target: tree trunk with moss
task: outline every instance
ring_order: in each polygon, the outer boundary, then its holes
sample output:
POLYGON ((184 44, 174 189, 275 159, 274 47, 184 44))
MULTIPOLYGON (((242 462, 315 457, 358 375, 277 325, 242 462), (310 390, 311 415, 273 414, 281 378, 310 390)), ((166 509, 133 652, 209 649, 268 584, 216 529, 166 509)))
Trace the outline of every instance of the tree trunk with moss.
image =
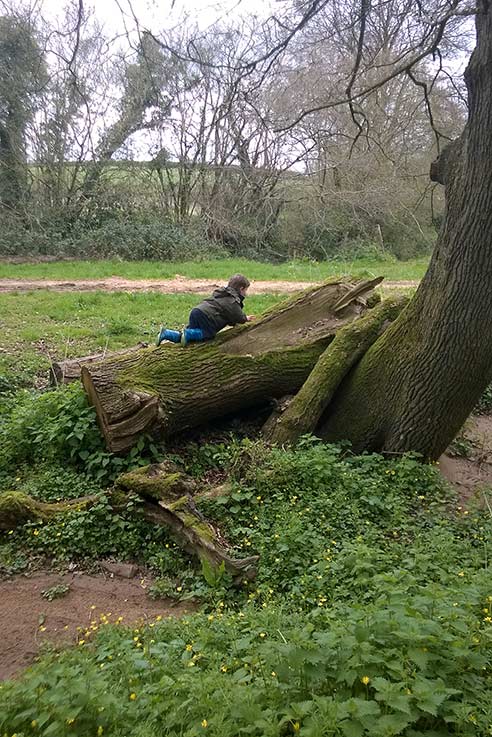
POLYGON ((141 433, 157 428, 164 437, 238 411, 296 391, 301 387, 319 358, 339 329, 359 316, 367 308, 362 296, 373 289, 382 279, 355 284, 334 280, 308 290, 273 308, 258 321, 223 332, 212 341, 184 347, 168 343, 108 359, 103 362, 82 366, 82 381, 95 410, 109 449, 116 452, 125 451, 135 443, 141 433))
POLYGON ((492 378, 492 264, 490 247, 492 223, 492 3, 479 0, 476 18, 477 44, 465 73, 469 97, 469 118, 463 134, 431 168, 431 177, 446 187, 446 208, 445 219, 427 272, 411 302, 396 321, 368 351, 357 366, 345 379, 323 417, 319 433, 328 441, 349 439, 355 451, 374 450, 396 453, 415 450, 428 459, 437 459, 457 433, 492 378))
POLYGON ((362 356, 398 315, 410 298, 401 296, 385 301, 362 318, 342 328, 318 360, 306 381, 296 396, 291 399, 276 421, 267 423, 268 429, 263 433, 270 442, 280 445, 295 442, 303 434, 315 432, 319 419, 329 404, 343 378, 362 356))
MULTIPOLYGON (((186 474, 173 462, 167 462, 149 465, 123 474, 117 478, 113 488, 107 492, 114 512, 124 510, 132 494, 136 494, 142 503, 139 509, 147 521, 167 527, 178 544, 185 550, 216 571, 225 570, 237 582, 256 577, 258 556, 236 559, 216 526, 204 517, 197 507, 197 503, 220 496, 227 497, 234 488, 229 484, 211 487, 200 483, 186 474)), ((0 494, 0 530, 9 531, 30 521, 35 521, 41 524, 68 513, 88 508, 99 501, 100 497, 96 495, 70 500, 49 503, 41 502, 20 491, 7 491, 0 494)))

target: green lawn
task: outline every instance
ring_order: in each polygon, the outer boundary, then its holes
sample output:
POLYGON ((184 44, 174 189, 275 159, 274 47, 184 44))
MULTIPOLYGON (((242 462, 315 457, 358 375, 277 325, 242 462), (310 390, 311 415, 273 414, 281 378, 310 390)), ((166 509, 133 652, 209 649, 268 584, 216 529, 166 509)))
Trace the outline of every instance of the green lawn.
MULTIPOLYGON (((110 351, 134 345, 140 341, 153 342, 161 324, 179 327, 184 324, 191 308, 201 299, 195 294, 164 295, 155 293, 108 293, 102 292, 80 293, 61 293, 42 291, 25 293, 0 294, 0 373, 24 373, 26 381, 34 374, 47 371, 52 360, 68 357, 79 357, 105 348, 110 351)), ((248 312, 257 315, 280 299, 275 294, 248 297, 248 312)))
POLYGON ((207 278, 223 281, 233 274, 239 272, 244 273, 253 280, 268 280, 315 281, 324 279, 334 275, 351 274, 363 276, 383 275, 389 280, 419 280, 425 272, 428 262, 428 257, 405 262, 365 260, 318 262, 303 261, 283 263, 277 265, 242 259, 228 259, 197 262, 127 262, 115 260, 109 261, 65 261, 46 263, 32 263, 22 264, 0 263, 0 278, 53 279, 93 279, 116 276, 132 279, 161 279, 172 278, 178 275, 190 278, 207 278))

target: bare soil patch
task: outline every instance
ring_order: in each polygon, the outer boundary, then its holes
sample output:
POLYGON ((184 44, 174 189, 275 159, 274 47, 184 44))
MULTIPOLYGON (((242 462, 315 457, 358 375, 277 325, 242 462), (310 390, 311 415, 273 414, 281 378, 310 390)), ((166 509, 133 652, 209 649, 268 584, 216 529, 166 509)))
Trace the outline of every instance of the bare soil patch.
MULTIPOLYGON (((207 279, 189 279, 178 275, 174 278, 163 280, 152 279, 130 280, 118 277, 111 277, 98 280, 77 280, 71 281, 42 279, 38 280, 20 279, 0 279, 0 292, 12 292, 41 290, 78 292, 87 291, 130 292, 142 292, 151 291, 166 294, 189 293, 207 294, 222 284, 218 281, 207 279)), ((297 281, 252 281, 249 294, 286 293, 293 293, 315 285, 317 282, 297 281)), ((419 286, 417 281, 392 281, 383 283, 382 287, 386 289, 405 289, 419 286)))
POLYGON ((103 575, 91 575, 80 573, 61 575, 43 572, 28 576, 17 576, 0 582, 0 620, 2 624, 2 636, 0 640, 0 680, 10 678, 34 662, 41 646, 47 642, 57 647, 75 644, 81 636, 78 627, 86 628, 94 620, 98 622, 103 613, 111 623, 122 617, 122 625, 132 625, 151 621, 158 617, 177 617, 192 609, 192 605, 185 606, 170 599, 151 600, 146 593, 147 581, 137 578, 131 580, 103 575), (65 596, 49 601, 42 596, 42 592, 61 584, 70 584, 70 590, 65 596))
POLYGON ((451 455, 449 451, 439 459, 441 473, 458 491, 461 500, 464 504, 472 497, 477 495, 481 488, 492 487, 492 415, 471 415, 460 434, 459 439, 468 455, 451 455))

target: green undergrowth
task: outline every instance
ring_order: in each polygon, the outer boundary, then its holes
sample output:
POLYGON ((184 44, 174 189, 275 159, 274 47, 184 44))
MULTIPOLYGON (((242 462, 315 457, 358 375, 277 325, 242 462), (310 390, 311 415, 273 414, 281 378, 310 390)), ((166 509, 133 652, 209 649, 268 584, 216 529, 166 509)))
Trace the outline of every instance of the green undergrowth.
POLYGON ((214 444, 194 443, 170 452, 147 441, 132 457, 117 459, 102 449, 93 414, 78 386, 42 394, 24 392, 5 396, 0 422, 0 440, 5 451, 0 464, 0 491, 20 490, 46 502, 98 493, 96 505, 43 522, 36 520, 0 534, 0 571, 9 575, 25 569, 32 558, 93 562, 105 557, 142 562, 155 577, 152 593, 200 603, 200 613, 166 621, 160 618, 132 629, 103 621, 80 633, 77 646, 43 656, 40 663, 0 688, 0 736, 148 737, 249 736, 356 737, 492 735, 492 586, 489 566, 492 527, 487 503, 463 506, 443 481, 436 466, 423 465, 412 454, 388 460, 376 455, 354 456, 347 447, 327 446, 307 436, 295 450, 273 450, 260 441, 228 435, 214 444), (143 520, 138 499, 131 497, 114 512, 107 491, 117 471, 163 457, 172 457, 188 474, 217 483, 230 482, 231 492, 198 504, 198 510, 214 521, 236 557, 260 555, 256 580, 237 586, 223 570, 196 565, 172 540, 167 532, 143 520))
POLYGON ((277 602, 263 609, 250 604, 237 612, 218 607, 213 611, 176 620, 156 621, 133 630, 103 623, 95 637, 81 636, 77 648, 47 657, 17 681, 4 684, 0 691, 0 727, 9 735, 110 735, 114 737, 183 737, 249 735, 259 737, 299 735, 303 737, 360 736, 388 737, 401 734, 407 737, 490 734, 492 718, 491 603, 489 574, 480 571, 451 585, 433 583, 421 586, 411 573, 395 569, 391 574, 377 577, 378 596, 373 603, 343 602, 328 610, 316 608, 302 615, 277 602))
POLYGON ((107 451, 96 421, 95 409, 88 405, 87 398, 80 384, 74 383, 56 390, 37 392, 26 390, 0 395, 0 440, 3 452, 0 458, 0 474, 12 474, 12 469, 35 464, 44 466, 69 464, 73 469, 106 486, 121 472, 129 468, 148 463, 161 457, 159 450, 149 438, 143 436, 126 457, 118 456, 107 451))

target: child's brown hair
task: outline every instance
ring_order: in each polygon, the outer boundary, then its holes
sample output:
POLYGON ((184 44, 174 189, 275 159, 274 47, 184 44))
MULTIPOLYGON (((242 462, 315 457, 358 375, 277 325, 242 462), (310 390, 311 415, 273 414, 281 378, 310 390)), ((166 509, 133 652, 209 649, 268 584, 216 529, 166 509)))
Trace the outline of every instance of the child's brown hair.
POLYGON ((250 282, 244 275, 240 274, 235 274, 229 279, 228 283, 228 287, 232 288, 238 291, 243 288, 247 288, 250 286, 250 282))

